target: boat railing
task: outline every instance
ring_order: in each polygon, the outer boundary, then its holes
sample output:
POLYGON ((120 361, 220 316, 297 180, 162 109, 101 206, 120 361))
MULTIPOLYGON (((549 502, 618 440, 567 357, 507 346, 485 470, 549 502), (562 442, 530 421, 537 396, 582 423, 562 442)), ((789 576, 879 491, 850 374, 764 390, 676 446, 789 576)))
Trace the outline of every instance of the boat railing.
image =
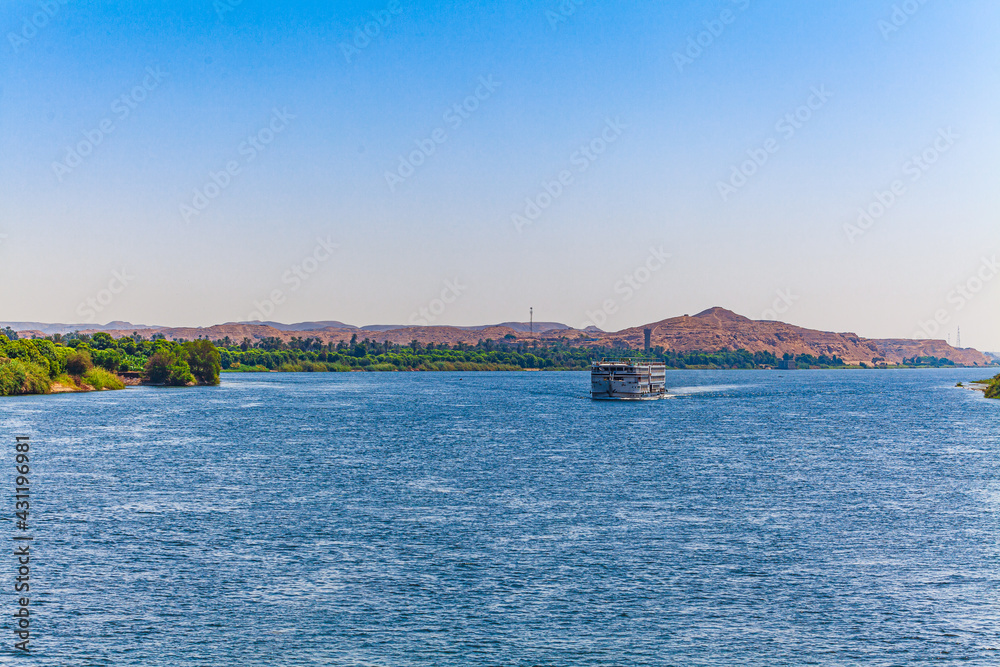
POLYGON ((614 359, 604 358, 600 361, 592 361, 592 365, 601 364, 612 364, 635 365, 650 364, 665 365, 663 361, 661 360, 650 358, 612 358, 614 359))

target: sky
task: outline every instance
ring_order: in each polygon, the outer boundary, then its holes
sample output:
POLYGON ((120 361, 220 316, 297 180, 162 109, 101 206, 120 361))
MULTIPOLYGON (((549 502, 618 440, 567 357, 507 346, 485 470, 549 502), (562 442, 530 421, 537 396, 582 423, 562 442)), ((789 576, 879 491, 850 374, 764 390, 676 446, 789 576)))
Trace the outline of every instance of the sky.
POLYGON ((492 3, 344 2, 7 0, 0 10, 0 321, 109 322, 196 326, 250 319, 388 324, 470 325, 529 319, 617 330, 721 305, 749 317, 874 337, 955 337, 960 326, 963 346, 1000 351, 1000 285, 997 169, 1000 6, 991 0, 853 0, 819 4, 774 0, 602 3, 591 0, 492 3))

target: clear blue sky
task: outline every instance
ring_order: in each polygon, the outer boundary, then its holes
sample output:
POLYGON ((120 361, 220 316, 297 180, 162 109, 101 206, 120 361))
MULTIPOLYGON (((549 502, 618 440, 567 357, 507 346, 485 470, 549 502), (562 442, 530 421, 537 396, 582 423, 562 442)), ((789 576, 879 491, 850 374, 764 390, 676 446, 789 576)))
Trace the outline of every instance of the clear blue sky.
POLYGON ((962 326, 963 344, 1000 350, 1000 275, 984 260, 999 252, 997 170, 1000 7, 988 0, 848 1, 821 6, 789 1, 508 3, 330 2, 191 1, 136 3, 6 1, 0 9, 0 281, 0 320, 109 321, 201 326, 263 314, 283 322, 332 318, 351 323, 477 324, 534 317, 578 326, 597 320, 613 330, 720 305, 754 318, 774 316, 796 324, 884 337, 910 337, 938 314, 941 338, 962 326), (878 213, 883 212, 858 225, 859 207, 878 213))

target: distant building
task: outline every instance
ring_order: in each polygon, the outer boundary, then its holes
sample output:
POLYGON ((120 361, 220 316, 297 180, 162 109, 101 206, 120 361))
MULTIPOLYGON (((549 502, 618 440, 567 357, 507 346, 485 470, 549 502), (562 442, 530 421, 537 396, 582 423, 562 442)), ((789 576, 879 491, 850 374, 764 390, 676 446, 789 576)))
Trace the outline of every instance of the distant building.
POLYGON ((778 362, 777 368, 783 370, 793 370, 797 369, 795 359, 783 359, 778 362))
POLYGON ((647 327, 644 331, 644 349, 648 352, 651 348, 651 336, 652 330, 647 327))

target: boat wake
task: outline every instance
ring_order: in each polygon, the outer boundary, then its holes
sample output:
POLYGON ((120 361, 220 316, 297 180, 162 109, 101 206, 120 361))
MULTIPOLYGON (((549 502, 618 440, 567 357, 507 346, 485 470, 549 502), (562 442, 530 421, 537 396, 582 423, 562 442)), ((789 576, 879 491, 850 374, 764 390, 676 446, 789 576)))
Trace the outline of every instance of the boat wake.
POLYGON ((732 384, 727 385, 714 385, 702 386, 680 387, 672 388, 671 391, 678 395, 689 395, 705 393, 710 393, 734 390, 735 389, 744 389, 756 385, 732 384))

